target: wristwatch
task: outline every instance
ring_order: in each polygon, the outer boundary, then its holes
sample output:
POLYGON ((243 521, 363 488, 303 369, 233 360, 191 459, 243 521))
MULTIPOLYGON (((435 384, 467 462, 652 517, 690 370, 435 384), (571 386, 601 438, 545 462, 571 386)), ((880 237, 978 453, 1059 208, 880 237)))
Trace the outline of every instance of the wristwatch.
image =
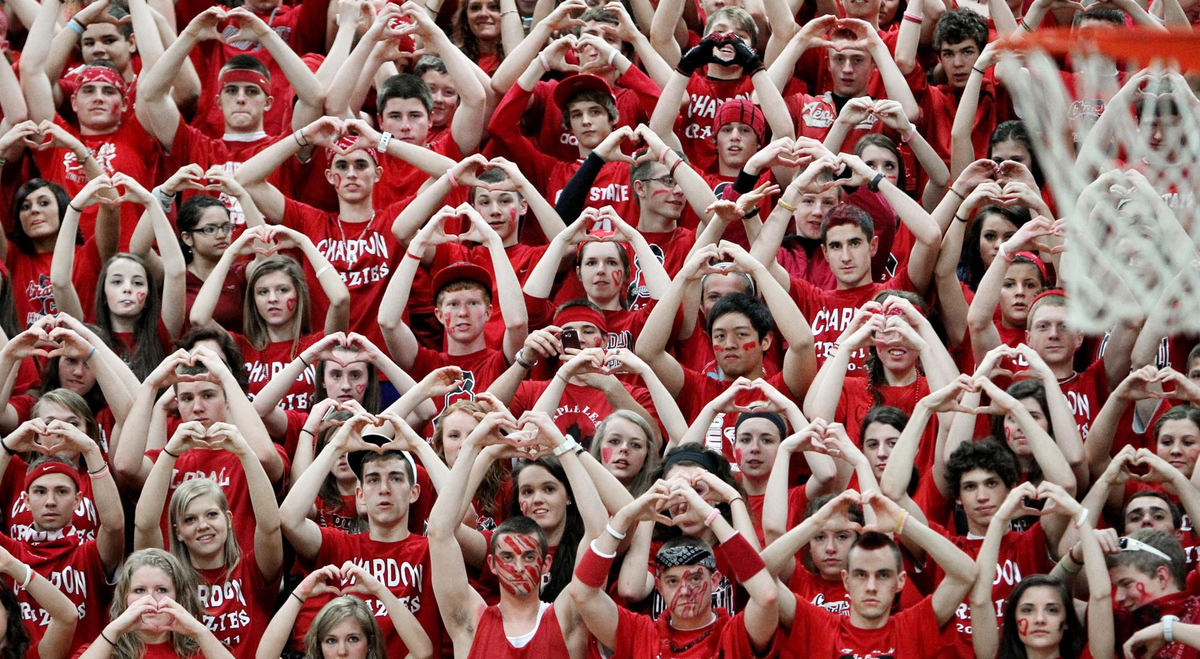
POLYGON ((1179 617, 1174 615, 1167 615, 1160 618, 1163 626, 1163 642, 1170 643, 1174 642, 1173 633, 1173 626, 1175 622, 1179 620, 1179 617))

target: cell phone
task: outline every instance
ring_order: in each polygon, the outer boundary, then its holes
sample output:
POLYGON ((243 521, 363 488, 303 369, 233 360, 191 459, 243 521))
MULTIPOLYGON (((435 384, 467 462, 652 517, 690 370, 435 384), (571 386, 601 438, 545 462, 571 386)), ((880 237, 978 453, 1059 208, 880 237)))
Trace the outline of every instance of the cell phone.
POLYGON ((561 338, 562 344, 564 348, 581 349, 581 344, 577 330, 572 328, 568 328, 563 330, 561 338))
POLYGON ((1029 497, 1023 497, 1023 504, 1028 508, 1040 510, 1044 508, 1046 501, 1043 499, 1037 499, 1029 497))

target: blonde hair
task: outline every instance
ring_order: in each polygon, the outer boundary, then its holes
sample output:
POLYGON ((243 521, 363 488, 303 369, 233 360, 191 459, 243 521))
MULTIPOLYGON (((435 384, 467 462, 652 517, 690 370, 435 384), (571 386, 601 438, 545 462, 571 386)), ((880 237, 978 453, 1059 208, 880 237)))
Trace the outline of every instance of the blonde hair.
POLYGON ((590 452, 595 459, 603 464, 602 451, 604 437, 610 425, 610 421, 616 419, 623 420, 636 425, 645 437, 647 444, 646 448, 647 453, 642 466, 638 473, 630 483, 627 488, 633 496, 637 497, 644 493, 654 481, 652 477, 661 462, 661 440, 656 429, 649 424, 643 417, 629 410, 620 409, 612 412, 597 426, 591 442, 590 452))
MULTIPOLYGON (((198 589, 193 570, 185 567, 175 556, 161 549, 142 549, 131 554, 119 570, 110 610, 111 619, 115 620, 126 610, 132 576, 139 568, 147 566, 158 568, 165 573, 172 582, 175 590, 175 601, 197 620, 202 619, 203 612, 198 595, 198 589)), ((138 633, 125 633, 116 640, 113 655, 119 659, 138 659, 145 655, 145 646, 138 633)), ((168 637, 175 653, 181 656, 190 656, 199 653, 199 646, 196 640, 188 636, 171 632, 168 637)))
POLYGON ((304 638, 305 659, 322 659, 322 639, 336 626, 349 617, 359 624, 367 643, 367 659, 386 659, 386 649, 378 624, 366 603, 362 600, 352 596, 340 596, 327 603, 315 616, 304 638))
POLYGON ((187 480, 177 487, 169 504, 170 540, 169 545, 170 551, 184 566, 192 567, 193 561, 186 543, 180 541, 176 530, 187 508, 196 500, 205 496, 211 496, 227 520, 227 531, 223 549, 224 566, 229 576, 237 565, 241 557, 241 549, 233 530, 232 519, 226 495, 217 483, 211 479, 202 477, 187 480))

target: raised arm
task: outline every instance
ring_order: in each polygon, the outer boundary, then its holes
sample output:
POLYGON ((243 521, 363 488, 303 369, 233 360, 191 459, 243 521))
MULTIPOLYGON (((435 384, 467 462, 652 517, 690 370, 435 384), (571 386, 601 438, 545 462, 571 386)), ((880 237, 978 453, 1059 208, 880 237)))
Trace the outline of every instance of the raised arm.
POLYGON ((46 578, 12 555, 0 545, 0 573, 6 575, 12 583, 21 587, 29 594, 49 619, 45 632, 35 649, 31 647, 28 656, 43 659, 64 659, 70 655, 70 647, 73 633, 78 621, 78 614, 75 606, 68 597, 46 578))

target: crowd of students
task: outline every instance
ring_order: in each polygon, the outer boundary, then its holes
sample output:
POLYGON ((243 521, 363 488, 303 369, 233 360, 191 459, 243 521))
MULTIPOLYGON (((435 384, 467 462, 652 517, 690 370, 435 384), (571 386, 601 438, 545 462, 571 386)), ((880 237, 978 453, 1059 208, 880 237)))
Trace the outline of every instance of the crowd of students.
MULTIPOLYGON (((11 209, 0 233, 0 658, 321 657, 1200 657, 1200 469, 1200 349, 1197 338, 1155 318, 1121 321, 1102 336, 1086 336, 1069 322, 1062 282, 1096 275, 1062 270, 1066 211, 1050 190, 1006 84, 1030 73, 994 45, 999 36, 1051 27, 1156 30, 1200 25, 1197 0, 935 2, 930 0, 611 0, 245 1, 235 9, 187 0, 5 0, 1 14, 9 67, 0 66, 0 202, 11 209)), ((1117 64, 1105 98, 1082 92, 1063 60, 1072 105, 1058 108, 1100 150, 1117 112, 1135 113, 1146 149, 1112 152, 1124 166, 1103 174, 1105 200, 1135 224, 1188 225, 1196 205, 1163 174, 1194 176, 1200 163, 1181 157, 1199 101, 1183 75, 1117 64)))

